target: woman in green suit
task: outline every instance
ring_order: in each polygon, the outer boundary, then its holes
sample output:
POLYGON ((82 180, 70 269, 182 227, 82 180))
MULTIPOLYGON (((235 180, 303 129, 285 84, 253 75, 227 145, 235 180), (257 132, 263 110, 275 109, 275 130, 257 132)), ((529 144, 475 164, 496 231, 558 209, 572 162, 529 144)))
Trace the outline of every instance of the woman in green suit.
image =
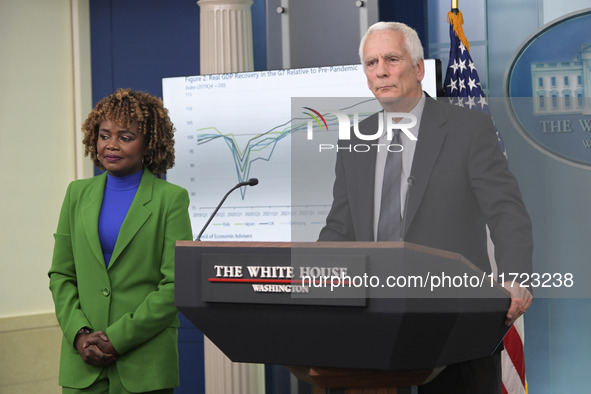
POLYGON ((64 393, 88 392, 105 393, 172 392, 179 382, 178 371, 177 328, 179 324, 174 301, 174 241, 193 239, 188 212, 189 198, 186 190, 158 178, 174 165, 173 126, 161 100, 144 93, 121 89, 97 104, 83 125, 85 150, 97 166, 107 171, 90 179, 74 181, 69 185, 62 207, 56 233, 52 264, 49 274, 56 315, 63 333, 59 379, 64 393))

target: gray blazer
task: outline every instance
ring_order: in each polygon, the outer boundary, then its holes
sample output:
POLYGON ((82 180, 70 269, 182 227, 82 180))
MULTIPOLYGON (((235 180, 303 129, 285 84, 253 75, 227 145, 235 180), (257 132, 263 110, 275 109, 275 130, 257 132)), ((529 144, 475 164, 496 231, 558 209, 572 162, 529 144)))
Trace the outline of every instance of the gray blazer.
MULTIPOLYGON (((437 101, 428 97, 425 104, 411 172, 414 182, 410 189, 403 237, 405 241, 460 253, 485 271, 490 272, 485 225, 488 224, 495 247, 495 257, 500 272, 531 272, 533 244, 530 219, 523 203, 516 179, 509 170, 507 161, 499 147, 493 122, 484 114, 437 101)), ((369 153, 356 153, 341 149, 337 153, 336 176, 333 191, 333 204, 319 237, 319 241, 373 241, 374 194, 376 151, 369 153)), ((371 135, 377 128, 379 113, 361 122, 360 131, 371 135)), ((370 143, 353 137, 345 144, 370 143)))

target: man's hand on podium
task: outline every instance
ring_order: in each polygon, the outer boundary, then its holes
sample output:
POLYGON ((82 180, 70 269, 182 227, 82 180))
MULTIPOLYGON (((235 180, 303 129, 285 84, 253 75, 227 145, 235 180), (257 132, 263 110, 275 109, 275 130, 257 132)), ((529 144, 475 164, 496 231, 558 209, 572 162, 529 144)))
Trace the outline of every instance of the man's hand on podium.
POLYGON ((520 283, 513 281, 507 281, 503 283, 503 287, 511 293, 511 303, 505 319, 505 323, 507 326, 511 326, 515 320, 525 313, 532 303, 533 297, 529 290, 525 287, 522 287, 520 283))

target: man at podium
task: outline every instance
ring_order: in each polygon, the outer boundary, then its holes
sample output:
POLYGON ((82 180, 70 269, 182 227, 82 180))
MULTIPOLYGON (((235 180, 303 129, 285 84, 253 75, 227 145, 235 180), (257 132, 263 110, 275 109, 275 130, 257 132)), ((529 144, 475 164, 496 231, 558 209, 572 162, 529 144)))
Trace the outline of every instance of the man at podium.
MULTIPOLYGON (((405 241, 459 253, 486 272, 492 271, 487 251, 487 224, 495 247, 495 257, 499 273, 531 273, 533 245, 530 218, 523 203, 516 179, 508 168, 507 161, 498 145, 495 128, 490 117, 478 112, 437 101, 422 91, 421 84, 424 74, 423 49, 416 32, 405 24, 380 22, 369 28, 360 45, 360 56, 370 89, 379 101, 384 111, 373 115, 359 124, 361 134, 374 134, 381 116, 385 126, 389 120, 401 126, 392 133, 392 140, 388 142, 386 132, 378 141, 362 141, 352 133, 351 140, 338 143, 350 145, 357 143, 369 144, 373 151, 360 153, 345 149, 338 149, 332 206, 319 237, 319 241, 405 241), (403 147, 399 149, 377 149, 380 144, 403 147), (408 119, 416 119, 416 125, 409 124, 408 119)), ((501 393, 500 348, 491 357, 450 365, 431 382, 418 388, 420 393, 501 393)), ((529 308, 532 297, 527 289, 506 281, 503 285, 512 294, 505 324, 510 325, 529 308)))

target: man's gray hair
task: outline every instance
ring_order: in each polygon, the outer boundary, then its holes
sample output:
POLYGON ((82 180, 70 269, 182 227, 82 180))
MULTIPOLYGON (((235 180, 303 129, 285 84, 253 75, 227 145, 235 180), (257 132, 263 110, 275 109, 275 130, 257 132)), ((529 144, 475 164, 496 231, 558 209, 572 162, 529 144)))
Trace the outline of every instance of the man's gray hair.
POLYGON ((363 51, 366 39, 370 35, 378 31, 391 30, 401 32, 404 36, 406 49, 410 54, 413 65, 415 67, 419 60, 424 58, 424 53, 422 45, 416 31, 412 28, 403 23, 397 22, 377 22, 370 27, 361 40, 359 48, 359 55, 361 63, 364 67, 363 51))

